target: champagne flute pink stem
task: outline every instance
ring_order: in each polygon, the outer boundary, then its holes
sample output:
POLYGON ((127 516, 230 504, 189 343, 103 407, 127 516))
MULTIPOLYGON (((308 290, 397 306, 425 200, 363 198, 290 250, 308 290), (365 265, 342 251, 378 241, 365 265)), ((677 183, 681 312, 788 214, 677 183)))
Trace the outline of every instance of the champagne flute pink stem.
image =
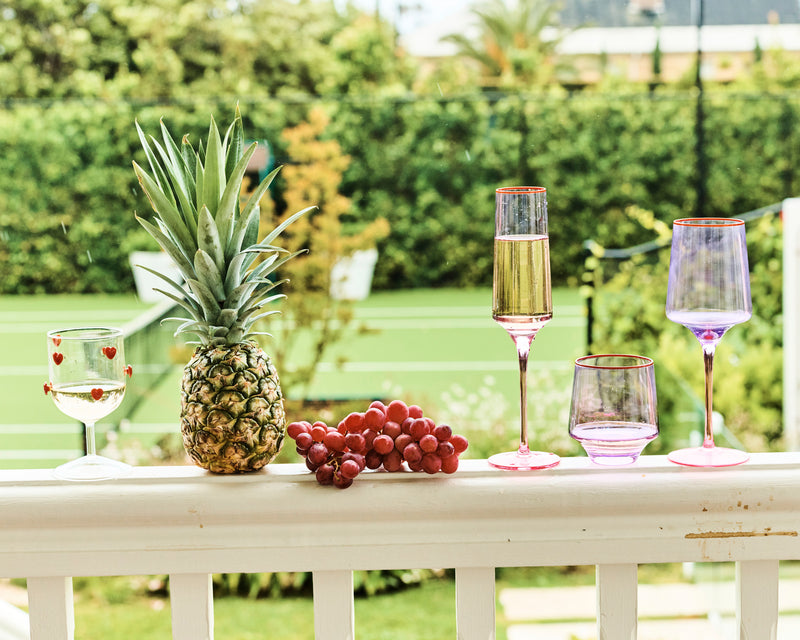
POLYGON ((518 354, 520 378, 520 435, 519 454, 524 456, 530 453, 528 444, 527 421, 527 366, 529 354, 534 335, 516 335, 514 338, 518 354))

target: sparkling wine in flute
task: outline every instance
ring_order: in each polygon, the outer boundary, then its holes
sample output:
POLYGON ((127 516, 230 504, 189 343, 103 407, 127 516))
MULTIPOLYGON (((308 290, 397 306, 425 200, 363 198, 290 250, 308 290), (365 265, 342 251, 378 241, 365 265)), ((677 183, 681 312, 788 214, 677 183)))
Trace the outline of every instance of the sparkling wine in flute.
POLYGON ((489 458, 489 463, 498 468, 512 470, 544 469, 558 465, 559 457, 553 453, 530 451, 528 443, 527 420, 527 363, 532 341, 540 330, 552 317, 552 307, 546 191, 540 187, 505 187, 496 190, 493 289, 493 318, 512 337, 518 354, 520 395, 520 441, 518 450, 496 454, 489 458))
POLYGON ((495 259, 494 268, 493 318, 508 331, 536 332, 552 318, 552 301, 549 262, 549 238, 545 235, 511 235, 496 237, 494 243, 495 259))

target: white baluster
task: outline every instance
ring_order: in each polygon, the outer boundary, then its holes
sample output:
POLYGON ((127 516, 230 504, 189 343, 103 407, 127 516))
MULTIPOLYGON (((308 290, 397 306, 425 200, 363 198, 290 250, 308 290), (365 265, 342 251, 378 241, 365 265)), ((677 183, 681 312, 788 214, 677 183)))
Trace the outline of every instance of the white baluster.
POLYGON ((354 640, 354 617, 353 580, 352 571, 337 571, 313 571, 313 578, 314 618, 315 640, 354 640))
POLYGON ((28 579, 27 583, 31 640, 73 640, 75 631, 72 578, 68 577, 38 577, 28 579))
POLYGON ((775 640, 777 636, 777 626, 779 614, 778 605, 778 577, 779 561, 768 560, 764 561, 745 561, 736 563, 736 603, 738 640, 775 640))
POLYGON ((173 640, 213 640, 214 633, 213 596, 211 574, 170 574, 170 595, 172 619, 172 634, 173 640))
POLYGON ((456 604, 457 640, 495 640, 495 571, 493 567, 479 567, 475 568, 456 568, 456 604))
POLYGON ((597 612, 597 631, 599 640, 637 640, 637 613, 638 579, 636 564, 614 564, 612 565, 596 565, 597 612))

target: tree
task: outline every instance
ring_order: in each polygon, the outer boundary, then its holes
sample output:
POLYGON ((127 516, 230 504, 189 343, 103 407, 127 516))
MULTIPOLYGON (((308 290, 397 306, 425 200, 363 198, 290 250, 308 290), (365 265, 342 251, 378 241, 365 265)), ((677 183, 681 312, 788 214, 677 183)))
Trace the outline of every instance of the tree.
POLYGON ((299 94, 317 96, 347 92, 411 81, 407 62, 396 55, 390 26, 349 7, 340 13, 333 2, 322 0, 284 0, 228 2, 224 0, 87 0, 0 0, 0 98, 65 98, 70 97, 158 99, 205 96, 270 96, 299 94))
POLYGON ((451 34, 442 39, 456 45, 459 55, 476 61, 483 71, 485 83, 506 87, 522 87, 544 84, 552 80, 557 70, 555 56, 557 46, 563 36, 558 29, 558 4, 549 0, 487 0, 484 4, 478 5, 471 11, 477 18, 478 35, 472 38, 464 34, 451 34))
MULTIPOLYGON (((329 349, 345 335, 353 319, 352 306, 349 301, 335 299, 330 295, 332 266, 341 258, 352 254, 355 250, 372 246, 388 235, 389 227, 385 218, 376 219, 354 234, 345 235, 340 218, 350 210, 350 200, 339 193, 341 179, 350 162, 335 139, 321 139, 330 119, 320 107, 311 110, 307 121, 286 129, 283 134, 293 163, 282 170, 282 177, 286 185, 283 198, 288 216, 297 205, 302 208, 317 205, 317 211, 300 218, 282 234, 281 241, 285 249, 291 252, 307 249, 308 253, 291 260, 280 274, 290 281, 283 287, 288 298, 282 303, 280 320, 271 351, 281 372, 283 388, 288 395, 290 389, 301 388, 300 397, 306 398, 318 366, 329 349), (311 344, 298 349, 297 344, 310 337, 311 344), (297 353, 310 353, 309 359, 302 362, 297 353), (287 366, 288 361, 297 364, 292 371, 287 366)), ((285 218, 274 219, 274 207, 262 201, 263 228, 270 229, 285 218)))

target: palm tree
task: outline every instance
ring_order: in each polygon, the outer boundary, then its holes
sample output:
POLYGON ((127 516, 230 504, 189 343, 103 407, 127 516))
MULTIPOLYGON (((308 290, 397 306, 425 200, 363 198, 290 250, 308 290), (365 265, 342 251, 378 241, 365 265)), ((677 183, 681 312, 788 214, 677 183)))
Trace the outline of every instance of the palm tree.
POLYGON ((474 60, 480 65, 487 81, 502 86, 527 86, 544 84, 552 78, 555 70, 554 55, 557 46, 564 34, 558 29, 560 4, 551 0, 489 0, 472 8, 471 13, 477 17, 478 35, 474 38, 459 33, 446 36, 441 40, 456 44, 459 55, 474 60))

